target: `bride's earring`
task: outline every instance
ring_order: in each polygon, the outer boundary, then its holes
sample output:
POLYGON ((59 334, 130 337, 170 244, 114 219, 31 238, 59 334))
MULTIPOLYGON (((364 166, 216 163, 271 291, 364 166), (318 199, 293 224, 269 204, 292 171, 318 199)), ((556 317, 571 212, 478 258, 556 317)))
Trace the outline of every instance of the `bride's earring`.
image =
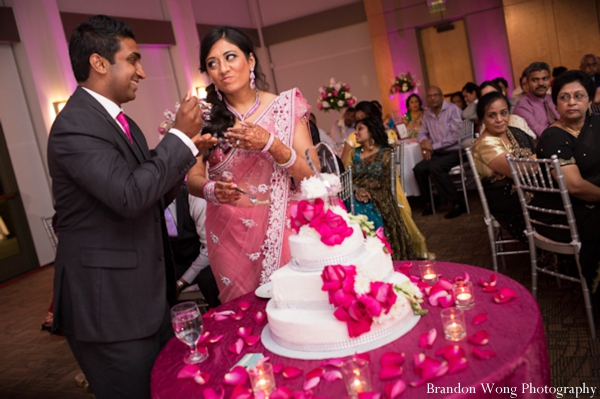
POLYGON ((255 82, 255 78, 254 67, 251 67, 250 70, 250 85, 251 89, 255 89, 256 85, 255 82))

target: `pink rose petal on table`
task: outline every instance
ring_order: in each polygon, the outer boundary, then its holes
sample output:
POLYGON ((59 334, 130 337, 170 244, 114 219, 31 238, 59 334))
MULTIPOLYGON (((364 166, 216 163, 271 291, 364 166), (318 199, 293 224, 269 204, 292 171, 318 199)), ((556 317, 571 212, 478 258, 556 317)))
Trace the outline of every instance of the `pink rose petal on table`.
POLYGON ((253 313, 253 318, 256 323, 259 324, 265 319, 266 315, 263 311, 257 311, 253 313))
POLYGON ((412 266, 412 263, 410 262, 404 262, 396 269, 401 273, 405 275, 405 276, 410 278, 410 270, 412 266))
POLYGON ((467 282, 470 280, 470 276, 469 275, 466 271, 463 277, 456 277, 454 278, 454 282, 460 281, 467 282))
POLYGON ((318 385, 320 381, 320 377, 314 377, 309 379, 308 379, 304 382, 303 387, 304 391, 312 389, 318 385))
POLYGON ((234 320, 239 321, 243 318, 244 312, 240 310, 240 311, 234 313, 230 315, 230 318, 234 320))
POLYGON ((265 357, 261 358, 256 362, 257 367, 258 366, 261 365, 269 360, 270 360, 270 356, 265 357))
POLYGON ((411 276, 408 276, 410 281, 414 284, 418 284, 421 280, 422 279, 418 276, 414 275, 409 275, 411 276))
POLYGON ((230 399, 251 399, 253 395, 252 396, 252 391, 250 388, 246 388, 240 385, 237 385, 234 389, 231 395, 230 399))
POLYGON ((246 369, 242 366, 236 366, 229 372, 225 374, 223 378, 223 382, 230 386, 240 385, 244 384, 248 378, 248 374, 246 369))
POLYGON ((487 320, 488 314, 486 313, 481 313, 474 316, 472 323, 473 325, 477 325, 481 324, 487 320))
POLYGON ((179 379, 189 379, 194 378, 195 375, 200 372, 199 366, 192 364, 188 365, 186 365, 178 372, 177 377, 179 379))
POLYGON ((289 399, 293 397, 293 395, 292 391, 288 388, 284 386, 279 386, 269 395, 269 399, 289 399))
POLYGON ((222 386, 219 386, 218 389, 221 393, 217 393, 214 389, 210 388, 205 389, 203 392, 204 399, 223 399, 225 394, 224 390, 222 386))
POLYGON ((434 306, 442 305, 444 307, 449 307, 454 301, 451 291, 449 292, 443 289, 439 288, 438 289, 432 288, 431 292, 428 299, 430 304, 434 306))
POLYGON ((453 283, 448 280, 444 278, 440 278, 434 285, 434 287, 437 286, 447 291, 452 291, 453 283))
POLYGON ((326 372, 323 376, 323 378, 328 382, 332 382, 336 380, 341 379, 343 378, 342 373, 338 370, 333 370, 326 372))
POLYGON ((501 287, 498 292, 494 294, 494 301, 497 303, 505 303, 513 299, 518 297, 518 295, 511 289, 507 287, 501 287))
POLYGON ((449 345, 445 347, 443 347, 438 349, 435 353, 436 356, 442 356, 447 360, 451 360, 449 359, 460 357, 464 357, 465 355, 465 350, 458 345, 449 345))
POLYGON ((325 374, 325 370, 323 368, 319 367, 312 370, 306 374, 306 379, 308 380, 316 377, 320 377, 324 375, 325 374))
POLYGON ((452 374, 467 368, 468 364, 467 359, 466 357, 454 357, 450 359, 448 359, 448 374, 452 374))
POLYGON ((260 336, 256 335, 252 335, 252 336, 246 338, 245 341, 248 346, 252 346, 258 342, 260 341, 260 336))
POLYGON ((215 314, 214 317, 214 319, 217 321, 221 321, 226 320, 230 317, 228 316, 219 314, 215 314))
POLYGON ((492 273, 489 281, 486 281, 482 279, 479 279, 480 284, 485 287, 490 286, 495 286, 497 283, 497 278, 495 273, 492 273))
POLYGON ((399 380, 392 384, 386 384, 385 388, 386 398, 389 399, 394 399, 405 391, 406 387, 406 383, 403 380, 399 380))
POLYGON ((246 338, 250 336, 252 332, 252 327, 239 327, 237 331, 237 335, 242 338, 246 338))
POLYGON ((386 364, 396 364, 398 365, 404 362, 405 358, 405 354, 403 353, 391 352, 385 352, 380 358, 380 363, 382 366, 386 364))
POLYGON ((421 367, 424 361, 425 361, 426 355, 423 353, 414 353, 413 358, 414 368, 414 372, 418 374, 420 374, 422 370, 421 367))
POLYGON ((246 301, 242 301, 238 303, 238 307, 243 311, 245 311, 249 309, 250 307, 250 302, 246 301))
POLYGON ((419 344, 420 347, 425 349, 427 348, 431 348, 437 337, 437 330, 434 328, 425 333, 420 335, 419 344))
POLYGON ((200 372, 194 376, 194 380, 197 384, 202 385, 206 384, 209 380, 210 378, 210 374, 204 372, 200 372))
POLYGON ((360 392, 362 393, 358 393, 358 399, 379 399, 381 398, 381 394, 372 392, 360 392))
POLYGON ((358 353, 354 355, 354 357, 364 360, 368 362, 371 362, 370 354, 368 353, 358 353))
POLYGON ((283 369, 282 375, 286 378, 291 379, 289 378, 294 378, 302 374, 304 372, 300 369, 292 366, 288 366, 283 369))
POLYGON ((499 289, 495 286, 487 286, 483 288, 483 291, 487 293, 491 293, 499 291, 497 290, 499 289))
POLYGON ((497 355, 495 351, 489 350, 484 350, 480 349, 477 347, 473 347, 473 351, 474 355, 483 360, 493 357, 497 355))
POLYGON ((387 364, 382 367, 379 374, 379 378, 382 380, 390 379, 393 378, 398 377, 402 374, 403 370, 401 366, 393 364, 387 364))
POLYGON ((228 346, 228 350, 234 353, 239 355, 244 346, 244 342, 242 338, 238 338, 238 339, 235 344, 228 346))
POLYGON ((274 373, 279 373, 283 371, 284 367, 284 365, 280 363, 279 364, 275 364, 273 365, 273 369, 274 373))
POLYGON ((204 331, 200 336, 197 341, 197 344, 199 344, 203 342, 210 336, 210 332, 208 331, 204 331))
POLYGON ((209 338, 209 343, 213 344, 218 342, 222 339, 224 335, 219 335, 214 337, 210 339, 209 338))
POLYGON ((213 317, 215 312, 213 308, 210 308, 206 313, 202 315, 202 319, 209 319, 213 317))
POLYGON ((486 330, 481 330, 468 337, 469 342, 470 342, 476 345, 485 345, 489 343, 489 336, 486 330))
POLYGON ((431 286, 430 284, 426 282, 420 281, 420 276, 419 278, 419 282, 414 282, 417 286, 424 294, 429 295, 430 289, 431 291, 431 286))
POLYGON ((340 367, 344 364, 345 360, 346 359, 340 358, 334 358, 336 359, 331 359, 324 361, 321 362, 321 366, 323 367, 328 366, 340 367))
POLYGON ((208 349, 206 347, 202 346, 198 346, 197 349, 197 351, 203 355, 208 355, 208 349))

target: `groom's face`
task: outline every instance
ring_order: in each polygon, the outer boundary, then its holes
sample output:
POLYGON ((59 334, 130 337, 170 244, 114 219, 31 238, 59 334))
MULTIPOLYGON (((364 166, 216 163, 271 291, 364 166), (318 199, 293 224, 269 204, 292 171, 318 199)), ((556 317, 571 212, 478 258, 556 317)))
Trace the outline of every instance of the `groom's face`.
POLYGON ((120 41, 120 50, 114 55, 114 63, 109 65, 107 76, 109 80, 107 84, 107 89, 110 94, 110 99, 119 105, 135 99, 139 82, 146 76, 141 64, 141 56, 138 50, 136 42, 130 38, 125 38, 120 41))

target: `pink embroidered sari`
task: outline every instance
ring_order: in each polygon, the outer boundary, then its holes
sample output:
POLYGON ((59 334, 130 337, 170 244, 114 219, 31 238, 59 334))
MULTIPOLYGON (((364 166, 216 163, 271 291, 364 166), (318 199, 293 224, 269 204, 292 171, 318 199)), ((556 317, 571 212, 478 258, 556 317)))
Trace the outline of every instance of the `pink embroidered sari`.
MULTIPOLYGON (((212 205, 211 201, 207 203, 206 231, 210 264, 220 290, 219 299, 224 303, 244 294, 253 291, 260 285, 268 282, 270 274, 289 261, 288 237, 292 231, 288 228, 288 202, 291 191, 291 179, 283 168, 279 168, 270 153, 232 149, 225 155, 220 149, 216 149, 209 158, 209 179, 217 181, 229 176, 243 190, 253 195, 259 200, 269 200, 271 205, 254 205, 245 195, 235 204, 212 205)), ((291 147, 294 137, 294 129, 297 123, 307 113, 307 103, 297 88, 282 93, 272 102, 254 122, 273 134, 285 144, 291 147)))

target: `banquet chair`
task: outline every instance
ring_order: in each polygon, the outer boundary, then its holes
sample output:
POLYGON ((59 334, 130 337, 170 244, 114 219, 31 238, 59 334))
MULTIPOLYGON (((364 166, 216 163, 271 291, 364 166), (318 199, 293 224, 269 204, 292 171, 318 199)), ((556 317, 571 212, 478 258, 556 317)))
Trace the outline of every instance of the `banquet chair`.
POLYGON ((396 184, 396 178, 397 174, 396 167, 396 151, 392 146, 390 157, 390 179, 391 189, 393 197, 396 201, 398 204, 398 200, 396 184))
POLYGON ((52 217, 42 217, 42 222, 46 231, 46 233, 48 237, 55 254, 57 250, 58 238, 53 228, 53 224, 52 217))
POLYGON ((591 334, 592 338, 596 338, 596 333, 592 309, 590 293, 585 279, 582 274, 579 253, 581 245, 572 206, 558 157, 554 155, 549 159, 514 158, 507 154, 506 156, 518 194, 524 216, 526 228, 525 233, 528 239, 532 273, 532 293, 535 298, 537 294, 537 271, 563 279, 581 284, 591 334), (578 274, 577 278, 551 270, 546 267, 538 266, 536 248, 556 253, 574 256, 578 274), (552 209, 529 205, 527 201, 527 194, 541 192, 559 194, 562 201, 562 209, 552 209), (570 231, 571 242, 558 242, 544 236, 537 231, 534 226, 542 226, 551 229, 570 231), (566 216, 566 224, 547 224, 538 220, 530 214, 530 210, 541 213, 566 216), (550 170, 554 169, 555 179, 550 170))
POLYGON ((399 144, 396 147, 396 157, 395 161, 397 166, 399 179, 400 183, 405 194, 406 194, 404 176, 404 156, 405 144, 405 140, 399 140, 399 144))
POLYGON ((354 203, 354 198, 352 176, 352 166, 348 166, 347 170, 340 174, 340 182, 342 187, 342 191, 337 196, 343 201, 348 201, 350 205, 350 213, 354 215, 355 214, 354 203))
POLYGON ((486 226, 490 243, 494 272, 498 272, 498 257, 501 257, 502 265, 504 270, 506 269, 506 265, 504 256, 509 255, 529 253, 529 250, 519 250, 509 251, 504 249, 504 244, 513 244, 520 243, 520 241, 504 234, 503 230, 498 222, 490 212, 486 196, 479 176, 476 168, 471 150, 471 148, 466 148, 465 150, 470 168, 473 172, 475 182, 482 206, 484 214, 484 222, 486 226))
MULTIPOLYGON (((452 168, 449 172, 450 177, 453 179, 458 191, 462 191, 466 208, 467 214, 470 214, 467 191, 466 187, 469 176, 470 168, 464 159, 464 149, 470 147, 474 141, 474 124, 470 119, 457 123, 457 134, 459 158, 459 165, 452 168)), ((436 212, 435 207, 434 196, 433 192, 435 187, 430 175, 429 180, 430 201, 434 215, 436 212)))

